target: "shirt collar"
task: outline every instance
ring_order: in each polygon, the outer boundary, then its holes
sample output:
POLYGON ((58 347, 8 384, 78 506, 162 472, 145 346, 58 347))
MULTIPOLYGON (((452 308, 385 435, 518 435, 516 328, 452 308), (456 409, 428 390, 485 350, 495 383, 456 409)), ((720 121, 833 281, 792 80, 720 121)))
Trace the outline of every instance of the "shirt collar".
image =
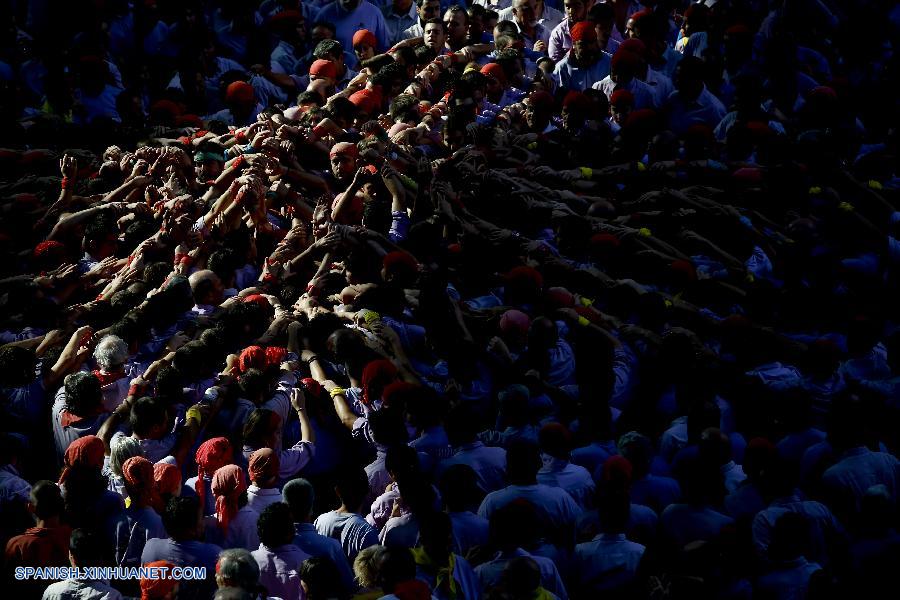
POLYGON ((595 541, 614 542, 626 541, 626 536, 624 533, 614 534, 606 533, 602 533, 597 535, 594 539, 595 541))
POLYGON ((484 443, 476 440, 476 441, 460 445, 455 449, 458 451, 470 451, 475 450, 484 446, 484 443))
POLYGON ((295 523, 295 529, 298 534, 302 533, 309 532, 317 533, 315 527, 312 523, 295 523))

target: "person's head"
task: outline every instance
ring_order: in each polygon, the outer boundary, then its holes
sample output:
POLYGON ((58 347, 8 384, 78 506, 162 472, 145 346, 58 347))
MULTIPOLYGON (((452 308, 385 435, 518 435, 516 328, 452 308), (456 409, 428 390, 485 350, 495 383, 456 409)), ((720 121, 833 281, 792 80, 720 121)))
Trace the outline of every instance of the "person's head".
POLYGON ((243 548, 231 548, 222 551, 219 555, 216 566, 216 583, 219 588, 239 588, 249 592, 254 592, 258 591, 260 571, 258 564, 249 551, 243 548))
POLYGON ((357 512, 361 507, 368 491, 368 479, 365 472, 362 468, 346 468, 337 476, 334 489, 336 494, 346 509, 352 512, 357 512))
POLYGON ((375 56, 377 45, 377 39, 374 33, 366 29, 360 29, 354 33, 352 40, 353 50, 360 62, 370 59, 375 56))
POLYGON ((580 21, 571 26, 570 30, 572 41, 572 54, 581 64, 592 64, 600 57, 601 51, 600 45, 598 44, 597 33, 592 23, 585 21, 580 21))
POLYGON ((330 600, 341 597, 344 592, 340 573, 334 562, 326 556, 309 557, 302 563, 299 574, 303 591, 307 600, 330 600))
POLYGON ((464 464, 455 464, 446 469, 440 476, 439 485, 441 496, 449 512, 460 512, 470 510, 478 506, 479 502, 485 492, 479 488, 478 477, 471 466, 464 464))
POLYGON ((400 479, 408 479, 419 475, 419 460, 417 451, 413 448, 404 444, 392 446, 388 448, 385 456, 385 469, 390 476, 396 481, 400 479))
POLYGON ((696 57, 687 57, 678 63, 673 78, 673 84, 683 98, 689 101, 695 100, 703 90, 704 86, 704 65, 703 61, 696 57))
POLYGON ((610 63, 610 78, 616 85, 620 86, 629 84, 637 75, 640 64, 640 58, 631 51, 619 49, 613 56, 610 63))
POLYGON ((649 472, 650 464, 653 457, 653 446, 651 440, 646 436, 635 431, 631 431, 621 436, 618 441, 617 445, 622 456, 631 464, 633 471, 633 477, 638 478, 642 477, 649 472))
POLYGON ((537 5, 536 0, 512 0, 512 13, 517 24, 521 27, 529 30, 537 25, 537 5))
POLYGON ((447 9, 443 16, 443 21, 446 27, 448 37, 447 42, 452 48, 456 48, 464 46, 468 36, 469 19, 466 10, 458 5, 453 5, 447 9))
POLYGON ((256 104, 255 91, 251 84, 244 81, 234 81, 227 86, 225 92, 225 104, 234 112, 241 115, 250 113, 256 104))
POLYGON ((31 489, 28 505, 28 509, 35 519, 41 522, 47 522, 57 519, 62 516, 65 506, 60 487, 51 481, 42 480, 37 482, 31 489))
POLYGON ((326 21, 315 21, 310 31, 310 40, 313 45, 319 44, 323 40, 333 40, 336 35, 336 29, 333 23, 326 21))
POLYGON ((269 448, 261 448, 253 452, 248 463, 248 473, 250 481, 257 486, 261 488, 272 488, 276 486, 278 481, 280 464, 279 455, 273 450, 269 448))
POLYGON ((315 490, 312 484, 308 480, 301 478, 295 478, 286 483, 282 490, 282 500, 290 508, 294 521, 302 523, 311 521, 313 516, 313 508, 315 501, 315 490))
POLYGON ((587 12, 592 0, 564 0, 563 4, 564 12, 570 27, 575 24, 585 20, 587 16, 587 12))
POLYGON ((377 544, 367 547, 359 552, 353 562, 353 572, 356 580, 362 588, 375 588, 378 584, 377 561, 385 547, 377 544))
POLYGON ((203 523, 201 515, 201 509, 198 498, 193 496, 171 498, 167 504, 162 516, 163 525, 170 538, 177 542, 203 539, 203 523))
POLYGON ((634 108, 635 101, 634 96, 629 90, 620 89, 613 92, 610 98, 610 113, 613 121, 621 126, 623 126, 634 108))
POLYGON ((501 584, 504 590, 513 598, 531 598, 535 596, 535 592, 541 585, 541 573, 540 568, 536 561, 529 556, 519 556, 508 561, 501 575, 501 584))
POLYGON ((107 373, 117 372, 124 368, 124 364, 128 359, 128 345, 120 338, 113 335, 107 335, 98 343, 94 351, 94 358, 100 368, 107 373))
POLYGON ((69 545, 69 559, 72 566, 82 568, 103 566, 107 561, 107 555, 104 545, 104 541, 100 535, 92 530, 79 528, 73 531, 70 538, 69 545))
POLYGON ((381 587, 385 594, 390 594, 394 592, 398 585, 415 579, 416 573, 416 563, 408 548, 399 547, 385 547, 373 557, 376 570, 377 585, 381 587))
POLYGON ((140 439, 161 439, 166 433, 168 422, 168 414, 165 404, 159 398, 141 397, 132 405, 129 421, 134 436, 140 439))
POLYGON ((492 546, 501 550, 511 550, 517 548, 528 548, 534 543, 540 530, 539 515, 535 506, 526 500, 516 499, 492 513, 489 519, 489 539, 492 546))
POLYGON ((99 379, 91 373, 83 372, 78 372, 66 376, 64 383, 66 409, 74 415, 81 417, 89 417, 95 414, 100 408, 102 400, 102 393, 99 379))
POLYGON ((507 448, 507 473, 510 484, 517 485, 530 485, 535 483, 537 472, 543 465, 538 445, 530 441, 518 440, 507 448))
POLYGON ((82 248, 96 260, 102 260, 114 255, 119 248, 119 237, 116 231, 115 224, 110 219, 105 216, 100 216, 89 221, 84 227, 84 238, 82 242, 82 248))
POLYGON ((154 478, 159 492, 163 500, 163 505, 167 504, 169 499, 180 496, 182 487, 182 477, 180 469, 176 465, 159 462, 154 464, 153 468, 154 478))
POLYGON ((257 523, 258 534, 261 543, 271 550, 284 545, 290 544, 294 537, 293 514, 287 503, 277 502, 267 506, 260 514, 257 523))
POLYGON ((212 271, 207 269, 194 272, 190 275, 188 279, 196 305, 212 305, 217 306, 222 302, 224 289, 220 278, 212 271))
POLYGON ((20 387, 34 380, 36 372, 36 356, 33 350, 14 346, 0 348, 0 383, 5 387, 20 387))
POLYGON ((485 95, 489 101, 495 104, 500 101, 507 85, 506 76, 502 67, 497 63, 492 62, 485 65, 480 69, 481 74, 485 76, 485 95))
POLYGON ((353 176, 356 171, 358 162, 359 152, 356 144, 348 142, 339 142, 333 146, 329 154, 331 169, 334 176, 340 180, 343 180, 353 176))
POLYGON ((419 542, 431 559, 443 563, 452 551, 453 539, 453 533, 451 521, 447 513, 431 511, 417 519, 419 526, 419 542))
POLYGON ((526 102, 525 116, 526 122, 531 131, 537 133, 542 133, 550 123, 554 111, 555 103, 552 95, 548 92, 541 90, 530 93, 526 102))
POLYGON ((769 557, 776 562, 788 561, 798 558, 808 552, 811 538, 810 523, 802 513, 787 511, 776 520, 773 528, 769 551, 769 557))
POLYGON ((540 449, 546 454, 553 458, 561 460, 568 460, 570 449, 571 451, 571 435, 564 425, 557 423, 548 423, 542 427, 539 433, 539 439, 540 449))
POLYGON ((141 600, 176 600, 179 586, 179 581, 173 577, 172 571, 175 567, 175 564, 162 560, 150 562, 144 565, 146 567, 160 569, 165 569, 165 576, 155 577, 142 577, 140 581, 141 596, 141 600))
POLYGON ((423 27, 423 37, 425 46, 438 53, 442 52, 447 43, 448 37, 448 30, 446 24, 440 19, 434 18, 426 21, 423 27))
POLYGON ((208 142, 199 146, 194 154, 194 166, 197 177, 202 181, 209 181, 214 180, 220 175, 225 161, 224 148, 220 145, 208 142))
POLYGON ((420 23, 424 24, 433 19, 440 19, 440 0, 416 0, 416 10, 420 23))
POLYGON ((361 2, 361 0, 338 0, 338 5, 346 12, 351 12, 357 9, 361 2))

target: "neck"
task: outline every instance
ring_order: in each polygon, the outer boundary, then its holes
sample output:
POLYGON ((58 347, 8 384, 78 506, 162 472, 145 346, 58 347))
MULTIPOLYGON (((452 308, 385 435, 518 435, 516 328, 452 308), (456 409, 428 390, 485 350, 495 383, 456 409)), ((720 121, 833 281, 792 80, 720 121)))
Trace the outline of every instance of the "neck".
POLYGON ((60 519, 57 515, 53 517, 49 517, 45 519, 38 519, 36 523, 36 527, 41 528, 49 528, 58 527, 60 524, 60 519))

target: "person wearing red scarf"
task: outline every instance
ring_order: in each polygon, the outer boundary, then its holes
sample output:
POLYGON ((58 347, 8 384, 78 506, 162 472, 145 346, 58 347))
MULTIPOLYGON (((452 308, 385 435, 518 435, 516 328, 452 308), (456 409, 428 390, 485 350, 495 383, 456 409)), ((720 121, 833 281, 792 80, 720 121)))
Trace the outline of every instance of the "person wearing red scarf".
POLYGON ((270 448, 265 447, 254 451, 249 460, 248 469, 249 478, 252 483, 247 489, 248 501, 248 506, 260 513, 270 504, 281 502, 281 491, 278 486, 280 465, 279 454, 270 448))
POLYGON ((72 468, 81 467, 92 467, 97 469, 101 469, 103 465, 105 453, 105 447, 101 439, 94 435, 88 435, 77 439, 71 443, 65 452, 64 462, 64 466, 58 481, 58 485, 63 486, 72 468))
POLYGON ((125 512, 126 522, 121 523, 117 529, 117 564, 125 566, 140 566, 141 554, 148 539, 157 538, 165 539, 167 535, 160 514, 163 509, 161 500, 154 477, 153 464, 143 456, 131 457, 123 464, 122 471, 128 498, 125 512))
POLYGON ((182 485, 181 473, 178 467, 172 464, 166 463, 157 463, 153 465, 154 480, 156 483, 157 489, 163 501, 163 507, 170 498, 180 496, 182 485))
POLYGON ((173 600, 177 598, 178 586, 178 581, 172 575, 172 570, 175 566, 174 564, 163 560, 147 563, 144 567, 160 569, 160 574, 162 574, 162 569, 167 569, 164 576, 153 578, 141 578, 140 585, 141 593, 140 600, 173 600))
POLYGON ((212 479, 211 490, 215 498, 215 514, 207 519, 207 537, 222 542, 220 546, 228 548, 240 547, 249 550, 258 548, 259 540, 256 524, 259 514, 247 505, 247 480, 243 469, 236 465, 230 464, 222 467, 215 472, 212 479))
POLYGON ((209 492, 209 488, 213 473, 220 468, 233 461, 233 449, 227 438, 219 437, 207 440, 199 446, 195 454, 195 461, 197 465, 197 476, 188 479, 184 484, 196 491, 204 510, 204 514, 211 514, 215 512, 215 504, 214 499, 209 492))

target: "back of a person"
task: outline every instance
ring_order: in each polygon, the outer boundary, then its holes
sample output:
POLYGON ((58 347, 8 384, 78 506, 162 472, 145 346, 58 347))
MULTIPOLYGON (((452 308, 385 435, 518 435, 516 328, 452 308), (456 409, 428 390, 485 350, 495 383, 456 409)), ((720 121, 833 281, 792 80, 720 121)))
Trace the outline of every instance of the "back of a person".
POLYGON ((581 594, 600 595, 615 590, 620 591, 634 579, 645 550, 645 546, 628 540, 622 535, 601 534, 592 541, 576 545, 573 557, 573 571, 577 574, 581 594))
POLYGON ((101 581, 79 580, 66 580, 49 585, 43 594, 40 600, 123 600, 122 594, 107 584, 101 581))
POLYGON ((300 583, 300 570, 302 563, 310 556, 292 544, 273 549, 270 549, 262 545, 256 550, 251 553, 260 568, 260 584, 273 594, 278 593, 278 597, 284 600, 302 600, 304 596, 300 583))
POLYGON ((185 580, 179 584, 179 600, 204 600, 209 597, 215 589, 215 581, 216 563, 219 553, 223 550, 219 546, 201 541, 193 540, 178 542, 170 538, 163 539, 155 538, 147 541, 141 557, 141 564, 162 560, 170 562, 177 566, 188 566, 205 568, 206 580, 185 580))
POLYGON ((836 464, 826 470, 823 476, 823 482, 835 493, 844 496, 841 500, 847 502, 852 502, 855 506, 847 508, 857 509, 858 502, 870 487, 881 484, 886 486, 892 497, 897 497, 898 488, 900 480, 900 462, 892 455, 882 452, 872 452, 865 448, 858 448, 850 451, 836 464))
POLYGON ((733 523, 731 518, 705 506, 693 506, 686 504, 673 504, 664 510, 660 518, 660 522, 663 533, 679 546, 683 546, 691 542, 700 540, 707 541, 715 539, 721 532, 722 528, 733 523))

